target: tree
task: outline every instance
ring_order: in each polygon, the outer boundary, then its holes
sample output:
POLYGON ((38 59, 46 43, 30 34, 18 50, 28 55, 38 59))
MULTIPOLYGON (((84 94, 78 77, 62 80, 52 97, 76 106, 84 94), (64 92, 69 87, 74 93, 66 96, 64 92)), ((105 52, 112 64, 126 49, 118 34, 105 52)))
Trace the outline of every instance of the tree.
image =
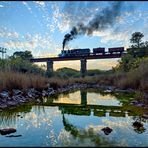
POLYGON ((144 41, 146 42, 144 43, 146 48, 148 48, 148 41, 144 41))
POLYGON ((143 33, 139 32, 134 32, 136 33, 133 33, 131 38, 130 41, 130 42, 136 44, 131 46, 135 48, 139 48, 143 45, 142 40, 143 36, 144 37, 143 33))
POLYGON ((27 51, 22 52, 24 51, 18 51, 13 54, 13 57, 16 57, 14 58, 19 57, 25 60, 28 59, 32 58, 33 57, 31 53, 31 51, 29 51, 25 50, 27 51))

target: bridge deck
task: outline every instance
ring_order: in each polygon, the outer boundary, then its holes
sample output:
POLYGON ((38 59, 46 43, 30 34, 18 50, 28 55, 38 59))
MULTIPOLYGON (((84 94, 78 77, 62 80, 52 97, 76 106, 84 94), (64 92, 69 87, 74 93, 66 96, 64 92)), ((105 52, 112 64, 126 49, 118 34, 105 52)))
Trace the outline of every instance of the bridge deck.
POLYGON ((39 58, 33 58, 29 60, 32 62, 40 62, 55 61, 67 61, 70 60, 68 61, 73 60, 88 59, 90 60, 93 59, 104 59, 115 58, 119 58, 123 55, 121 54, 117 53, 119 54, 111 54, 97 55, 82 56, 70 57, 53 57, 39 58))

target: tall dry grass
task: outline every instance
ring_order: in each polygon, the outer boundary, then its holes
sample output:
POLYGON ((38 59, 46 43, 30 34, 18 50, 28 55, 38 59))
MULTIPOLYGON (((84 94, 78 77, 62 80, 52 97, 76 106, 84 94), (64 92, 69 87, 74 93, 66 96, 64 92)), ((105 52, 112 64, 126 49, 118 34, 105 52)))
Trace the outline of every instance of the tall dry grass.
POLYGON ((23 89, 32 88, 32 87, 36 89, 41 89, 47 86, 48 80, 48 79, 39 75, 29 74, 24 74, 19 72, 7 71, 0 71, 0 91, 2 91, 4 89, 10 90, 15 89, 23 89))
POLYGON ((60 87, 65 87, 72 84, 76 83, 95 84, 109 85, 113 85, 124 89, 131 88, 147 92, 148 94, 148 63, 141 63, 141 65, 136 69, 132 69, 134 70, 124 73, 122 72, 114 73, 106 75, 101 74, 96 76, 88 76, 84 78, 67 78, 63 79, 56 77, 47 78, 40 75, 31 74, 9 71, 0 71, 0 91, 4 89, 10 90, 15 89, 19 89, 23 90, 29 88, 34 88, 38 90, 43 90, 41 89, 47 88, 47 85, 55 89, 59 88, 60 87))
POLYGON ((141 63, 138 68, 132 70, 126 73, 120 74, 118 78, 116 77, 114 77, 114 84, 118 86, 118 87, 125 88, 131 88, 139 90, 144 91, 147 93, 148 93, 148 61, 145 61, 141 63))

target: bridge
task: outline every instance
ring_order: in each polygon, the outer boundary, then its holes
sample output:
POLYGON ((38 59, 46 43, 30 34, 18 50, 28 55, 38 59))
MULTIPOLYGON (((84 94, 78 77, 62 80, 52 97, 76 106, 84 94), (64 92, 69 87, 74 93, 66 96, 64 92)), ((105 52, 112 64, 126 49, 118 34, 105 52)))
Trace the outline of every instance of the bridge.
POLYGON ((121 58, 122 55, 126 53, 115 53, 111 54, 107 52, 104 54, 93 55, 85 56, 77 56, 73 57, 75 56, 71 57, 54 57, 34 58, 30 59, 30 62, 46 62, 47 64, 47 71, 49 72, 53 72, 53 65, 54 61, 65 61, 76 60, 80 60, 81 67, 80 65, 81 70, 80 68, 81 76, 84 77, 86 75, 87 71, 87 60, 96 59, 106 59, 117 58, 121 58))
MULTIPOLYGON (((62 114, 80 115, 86 116, 90 116, 92 114, 95 116, 101 117, 105 117, 107 112, 110 115, 108 116, 117 117, 126 117, 126 115, 131 116, 142 116, 143 114, 143 108, 141 107, 139 107, 137 111, 137 107, 135 107, 129 103, 124 102, 122 98, 120 101, 120 103, 123 105, 112 105, 94 104, 89 104, 88 102, 88 98, 87 91, 82 89, 81 91, 80 89, 80 102, 79 104, 74 102, 73 103, 58 101, 58 99, 52 97, 45 100, 42 99, 40 105, 41 106, 58 107, 62 114)), ((108 94, 107 92, 106 94, 108 94)))

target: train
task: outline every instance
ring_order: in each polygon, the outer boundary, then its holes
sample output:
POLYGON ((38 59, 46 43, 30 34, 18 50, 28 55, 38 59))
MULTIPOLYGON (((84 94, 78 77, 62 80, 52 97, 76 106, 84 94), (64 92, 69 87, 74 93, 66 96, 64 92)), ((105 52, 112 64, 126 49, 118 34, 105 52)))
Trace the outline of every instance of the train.
POLYGON ((108 52, 105 52, 105 48, 103 47, 99 47, 97 48, 93 48, 92 53, 91 50, 89 48, 79 49, 65 50, 61 50, 61 53, 57 56, 62 57, 69 57, 82 56, 97 55, 113 54, 118 54, 116 53, 121 54, 124 52, 124 47, 118 47, 108 48, 108 52))

